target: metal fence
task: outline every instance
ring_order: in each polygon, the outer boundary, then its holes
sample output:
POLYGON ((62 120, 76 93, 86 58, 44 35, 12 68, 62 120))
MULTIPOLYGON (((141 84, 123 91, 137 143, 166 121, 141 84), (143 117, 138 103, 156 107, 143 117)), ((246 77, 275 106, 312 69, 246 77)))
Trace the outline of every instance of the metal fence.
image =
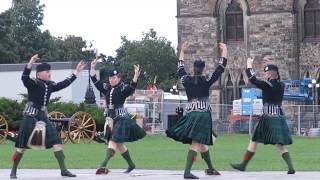
MULTIPOLYGON (((137 123, 141 125, 145 129, 148 134, 163 134, 167 128, 173 126, 178 121, 178 117, 176 113, 176 108, 180 106, 185 109, 186 102, 143 102, 145 101, 138 102, 127 102, 125 105, 129 112, 137 115, 137 123)), ((212 110, 213 130, 219 134, 228 134, 237 133, 250 134, 254 126, 257 122, 259 118, 257 111, 253 111, 255 114, 244 115, 234 114, 232 105, 218 104, 212 104, 212 110)), ((315 128, 320 128, 320 113, 319 115, 320 106, 300 105, 284 105, 283 108, 289 129, 292 135, 305 136, 320 136, 320 130, 315 131, 315 128)))
MULTIPOLYGON (((213 109, 212 113, 213 119, 213 128, 219 133, 228 133, 226 134, 235 133, 251 133, 255 125, 259 119, 259 113, 255 112, 255 114, 243 115, 234 115, 233 111, 233 107, 230 105, 212 105, 213 109)), ((286 118, 289 129, 292 135, 304 136, 315 135, 314 128, 320 128, 319 108, 318 106, 302 105, 284 105, 283 108, 286 118)))

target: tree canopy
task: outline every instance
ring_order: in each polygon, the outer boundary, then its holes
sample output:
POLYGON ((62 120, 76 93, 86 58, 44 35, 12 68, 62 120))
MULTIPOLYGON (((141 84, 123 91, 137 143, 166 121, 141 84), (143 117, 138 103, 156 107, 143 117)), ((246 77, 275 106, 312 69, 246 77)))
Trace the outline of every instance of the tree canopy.
POLYGON ((36 53, 40 54, 44 60, 51 61, 64 61, 77 60, 84 57, 81 50, 87 42, 80 37, 70 35, 64 38, 60 37, 53 37, 48 30, 41 32, 40 26, 44 23, 42 23, 44 15, 43 13, 45 5, 41 4, 39 0, 13 0, 12 7, 6 11, 0 14, 0 63, 19 63, 28 61, 31 56, 36 53))
MULTIPOLYGON (((48 30, 41 31, 40 27, 43 23, 45 5, 40 4, 40 0, 13 0, 11 8, 0 14, 0 63, 23 63, 28 61, 33 54, 38 53, 43 61, 70 61, 82 59, 88 55, 82 51, 82 48, 87 46, 87 42, 81 37, 70 35, 63 38, 52 36, 48 30)), ((107 73, 113 66, 117 66, 121 69, 124 80, 130 80, 133 76, 133 64, 140 64, 142 67, 142 73, 139 80, 139 88, 145 89, 147 83, 155 82, 158 88, 168 90, 178 81, 175 75, 177 59, 175 51, 170 42, 166 38, 158 36, 155 30, 151 29, 146 33, 143 33, 142 40, 128 40, 125 36, 121 37, 121 45, 116 51, 117 53, 115 57, 102 55, 103 60, 101 72, 101 78, 106 79, 107 73)))
MULTIPOLYGON (((163 37, 158 37, 156 31, 150 29, 147 33, 143 33, 143 36, 141 40, 137 40, 129 41, 125 36, 121 37, 122 42, 120 47, 116 51, 117 53, 115 58, 109 57, 105 63, 104 70, 109 69, 113 66, 117 67, 121 70, 122 74, 122 78, 126 80, 131 80, 133 76, 133 64, 141 64, 142 70, 139 80, 138 87, 145 89, 147 83, 153 83, 154 81, 158 88, 168 91, 177 81, 176 73, 177 63, 177 56, 174 49, 171 45, 170 41, 163 37)), ((102 71, 102 78, 106 77, 105 73, 103 73, 107 71, 102 71)))

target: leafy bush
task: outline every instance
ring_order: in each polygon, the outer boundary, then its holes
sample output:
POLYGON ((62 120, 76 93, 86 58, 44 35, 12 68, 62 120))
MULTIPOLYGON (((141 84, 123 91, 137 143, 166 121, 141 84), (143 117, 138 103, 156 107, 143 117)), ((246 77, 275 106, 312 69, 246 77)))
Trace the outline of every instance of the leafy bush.
POLYGON ((18 101, 5 98, 0 98, 0 114, 7 120, 9 127, 9 129, 15 129, 19 128, 20 122, 20 121, 22 118, 22 112, 24 107, 25 106, 18 102, 18 101))
MULTIPOLYGON (((79 104, 75 104, 70 102, 60 102, 56 100, 52 101, 50 101, 48 108, 48 112, 57 111, 61 112, 67 116, 68 117, 70 117, 75 113, 79 111, 83 111, 88 113, 92 115, 94 118, 96 122, 97 126, 97 130, 101 131, 103 128, 105 119, 103 113, 103 108, 100 108, 94 105, 90 105, 83 103, 79 104)), ((0 114, 5 117, 5 118, 8 122, 10 131, 11 130, 16 130, 19 128, 20 122, 22 119, 22 112, 24 108, 26 100, 22 100, 22 102, 16 101, 18 100, 13 100, 6 98, 0 98, 0 114)))

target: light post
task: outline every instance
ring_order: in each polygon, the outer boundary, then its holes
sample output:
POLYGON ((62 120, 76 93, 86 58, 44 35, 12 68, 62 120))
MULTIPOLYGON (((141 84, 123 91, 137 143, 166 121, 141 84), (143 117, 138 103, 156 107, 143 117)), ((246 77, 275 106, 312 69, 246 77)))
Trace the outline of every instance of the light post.
POLYGON ((312 91, 313 105, 313 110, 314 126, 313 124, 314 128, 317 128, 317 124, 316 113, 318 111, 317 107, 318 97, 317 88, 319 88, 320 86, 320 84, 315 81, 317 80, 313 79, 312 79, 310 84, 308 84, 308 86, 311 90, 312 91))
POLYGON ((90 61, 93 59, 96 53, 96 48, 95 50, 92 46, 92 44, 91 42, 86 44, 86 47, 82 48, 82 53, 83 51, 85 58, 86 63, 87 61, 88 67, 88 84, 85 95, 85 100, 84 102, 88 104, 96 104, 95 95, 93 89, 93 87, 91 85, 90 73, 91 65, 90 61))

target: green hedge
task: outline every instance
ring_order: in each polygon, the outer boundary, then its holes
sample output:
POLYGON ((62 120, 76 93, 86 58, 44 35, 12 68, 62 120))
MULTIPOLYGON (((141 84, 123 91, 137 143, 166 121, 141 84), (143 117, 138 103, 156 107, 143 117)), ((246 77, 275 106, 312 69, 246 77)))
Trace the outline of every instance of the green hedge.
MULTIPOLYGON (((48 108, 48 112, 57 111, 64 113, 67 117, 70 117, 75 113, 79 111, 83 111, 88 113, 92 115, 94 118, 97 124, 97 130, 101 131, 103 128, 104 123, 105 119, 103 115, 103 108, 100 108, 94 105, 89 105, 84 103, 78 104, 61 102, 57 101, 53 101, 49 103, 48 108)), ((10 131, 11 130, 15 130, 19 128, 20 122, 22 118, 22 112, 24 108, 26 100, 21 102, 5 98, 0 98, 0 114, 5 117, 8 122, 10 131)))
POLYGON ((21 103, 15 100, 13 100, 5 98, 0 98, 0 115, 4 116, 4 118, 8 121, 9 127, 9 129, 18 129, 20 124, 20 121, 22 117, 22 112, 24 108, 24 104, 21 103))

